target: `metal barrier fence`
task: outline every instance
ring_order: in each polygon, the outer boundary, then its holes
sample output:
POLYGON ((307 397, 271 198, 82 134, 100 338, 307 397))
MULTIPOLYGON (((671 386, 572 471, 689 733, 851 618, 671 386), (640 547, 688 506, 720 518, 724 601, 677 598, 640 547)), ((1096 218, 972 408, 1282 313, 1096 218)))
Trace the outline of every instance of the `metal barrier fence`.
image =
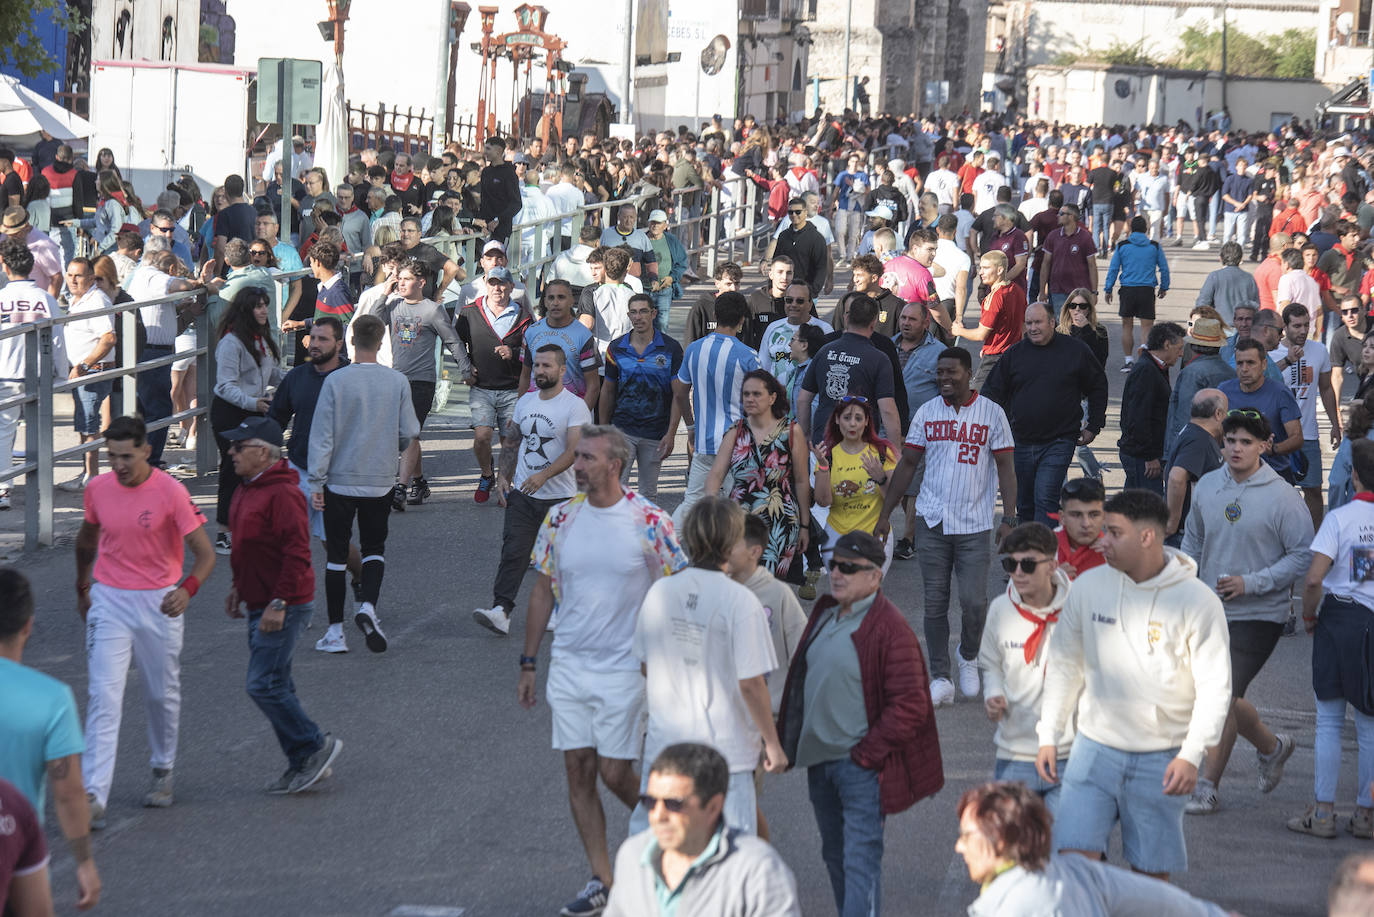
MULTIPOLYGON (((0 399, 0 411, 22 408, 25 419, 25 460, 22 464, 0 465, 0 485, 23 477, 25 484, 25 550, 52 544, 56 464, 104 448, 101 438, 60 450, 55 449, 55 398, 88 384, 113 380, 125 411, 132 413, 137 404, 137 376, 194 356, 197 373, 197 406, 148 423, 151 432, 194 418, 198 420, 194 466, 198 477, 218 467, 217 449, 207 419, 214 388, 214 357, 207 309, 209 293, 202 289, 145 301, 117 304, 102 310, 68 315, 0 330, 0 341, 24 337, 27 363, 21 393, 0 399), (125 344, 119 367, 73 379, 56 379, 59 359, 53 341, 67 323, 106 315, 118 316, 118 337, 125 344), (138 361, 129 343, 136 338, 135 309, 184 304, 190 301, 197 346, 168 356, 138 361)), ((720 260, 751 262, 764 250, 769 223, 760 212, 765 201, 752 178, 737 177, 699 189, 674 189, 668 196, 669 231, 678 237, 690 257, 701 259, 702 276, 712 276, 720 260)), ((626 203, 638 208, 660 193, 647 191, 625 199, 586 204, 573 212, 515 224, 508 249, 509 270, 522 282, 532 305, 564 250, 564 237, 576 243, 583 225, 596 214, 601 227, 615 225, 615 211, 626 203)), ((425 237, 424 242, 456 247, 471 278, 487 236, 477 232, 425 237)), ((278 305, 287 299, 290 284, 312 274, 309 270, 274 273, 278 305)), ((869 166, 887 162, 884 146, 868 153, 869 166)), ((348 262, 347 271, 365 270, 362 253, 355 253, 348 262)), ((826 174, 821 188, 828 198, 836 175, 826 174)), ((281 339, 283 355, 291 352, 284 332, 281 339)), ((442 369, 443 350, 436 346, 436 357, 442 369)))
MULTIPOLYGON (((81 386, 113 380, 125 410, 131 414, 137 403, 136 384, 137 376, 193 356, 197 367, 197 406, 148 423, 149 430, 157 430, 207 415, 213 388, 210 353, 205 342, 210 338, 205 291, 179 293, 158 299, 118 304, 105 309, 58 316, 44 321, 13 326, 0 332, 0 341, 23 338, 25 349, 25 376, 21 393, 0 400, 0 411, 21 408, 25 415, 25 462, 15 465, 0 465, 0 485, 25 477, 25 549, 53 544, 54 482, 56 463, 104 448, 103 437, 56 451, 54 418, 57 396, 70 393, 81 386), (67 324, 107 315, 119 316, 118 338, 124 342, 119 367, 71 379, 57 379, 64 361, 53 342, 67 324), (183 305, 190 300, 196 334, 196 347, 167 356, 137 361, 133 345, 136 338, 136 308, 183 305)), ((198 435, 194 457, 197 475, 217 466, 212 436, 198 435)))

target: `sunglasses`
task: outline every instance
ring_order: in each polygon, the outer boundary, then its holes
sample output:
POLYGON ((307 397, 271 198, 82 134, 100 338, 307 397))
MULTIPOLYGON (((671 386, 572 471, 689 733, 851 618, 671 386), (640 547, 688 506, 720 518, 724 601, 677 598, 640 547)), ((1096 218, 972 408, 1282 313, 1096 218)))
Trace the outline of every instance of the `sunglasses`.
POLYGON ((647 794, 640 794, 638 802, 648 812, 653 812, 660 802, 664 807, 669 813, 680 813, 688 802, 687 798, 677 798, 657 797, 647 794))
POLYGON ((1078 301, 1070 303, 1066 306, 1071 310, 1075 310, 1088 311, 1091 307, 1089 303, 1078 301))
POLYGON ((1259 411, 1251 409, 1233 409, 1228 411, 1228 415, 1238 415, 1248 417, 1254 419, 1262 419, 1263 415, 1259 411))
POLYGON ((846 575, 853 575, 863 571, 877 570, 881 568, 871 564, 863 564, 835 559, 831 559, 829 563, 829 567, 832 571, 837 569, 842 573, 846 575))
POLYGON ((840 404, 848 405, 853 403, 868 404, 868 399, 864 396, 851 394, 842 397, 839 401, 840 404))
POLYGON ((1001 562, 1003 570, 1008 573, 1014 573, 1019 565, 1022 572, 1026 574, 1033 574, 1039 565, 1051 562, 1048 558, 1037 559, 1029 558, 1021 558, 1020 560, 1010 557, 1002 557, 1001 562))
POLYGON ((805 212, 802 210, 790 210, 787 212, 791 215, 800 215, 805 212))
POLYGON ((782 302, 790 304, 806 304, 810 301, 805 297, 784 297, 782 302))
POLYGON ((1352 309, 1342 309, 1341 312, 1344 315, 1357 315, 1364 311, 1358 308, 1352 309))
POLYGON ((268 250, 256 249, 254 250, 250 250, 250 255, 255 256, 265 256, 269 254, 268 250))

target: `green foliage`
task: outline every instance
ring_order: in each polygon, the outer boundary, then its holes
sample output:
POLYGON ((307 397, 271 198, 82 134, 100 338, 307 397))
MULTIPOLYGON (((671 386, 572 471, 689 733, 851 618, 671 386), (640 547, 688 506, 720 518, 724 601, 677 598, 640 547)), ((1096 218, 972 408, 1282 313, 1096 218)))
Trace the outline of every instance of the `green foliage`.
POLYGON ((54 21, 71 32, 81 27, 82 19, 64 0, 0 0, 0 65, 28 77, 53 70, 57 64, 43 46, 34 28, 34 18, 39 11, 49 11, 54 21))
MULTIPOLYGON (((1228 73, 1241 76, 1307 78, 1313 77, 1315 59, 1315 32, 1310 29, 1289 29, 1278 35, 1251 35, 1232 25, 1227 32, 1226 64, 1228 73)), ((1219 71, 1222 66, 1222 31, 1190 26, 1180 34, 1181 49, 1169 63, 1180 68, 1219 71)))
POLYGON ((1315 30, 1291 28, 1286 30, 1274 39, 1279 50, 1275 76, 1290 78, 1311 78, 1315 71, 1315 30))

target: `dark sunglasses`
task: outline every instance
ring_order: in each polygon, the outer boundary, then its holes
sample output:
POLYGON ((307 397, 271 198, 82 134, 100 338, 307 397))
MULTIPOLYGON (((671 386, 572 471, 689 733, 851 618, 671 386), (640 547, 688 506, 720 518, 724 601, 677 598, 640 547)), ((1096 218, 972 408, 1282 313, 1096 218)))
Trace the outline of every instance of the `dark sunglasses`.
POLYGON ((1022 572, 1026 574, 1034 573, 1037 568, 1040 564, 1052 562, 1047 558, 1043 558, 1038 560, 1031 558, 1022 558, 1018 561, 1017 559, 1010 557, 1002 557, 1001 562, 1003 570, 1008 573, 1014 573, 1019 565, 1022 572))
POLYGON ((1342 309, 1341 312, 1344 315, 1356 315, 1360 314, 1363 310, 1359 308, 1355 308, 1351 309, 1342 309))
POLYGON ((840 404, 848 405, 853 403, 868 404, 868 400, 865 396, 851 394, 842 397, 839 401, 840 404))
POLYGON ((792 304, 807 304, 810 300, 805 297, 784 297, 782 302, 792 304))
POLYGON ((250 250, 250 256, 265 256, 271 253, 266 250, 262 250, 250 250))
POLYGON ((653 812, 658 803, 662 803, 665 809, 671 813, 680 813, 688 802, 687 798, 675 798, 657 797, 647 794, 641 794, 639 798, 639 802, 647 812, 653 812))
POLYGON ((1076 301, 1067 304, 1067 308, 1071 310, 1081 310, 1086 311, 1090 309, 1091 307, 1089 303, 1080 301, 1076 301))
POLYGON ((829 563, 829 567, 832 571, 837 569, 842 573, 846 575, 853 575, 863 571, 876 570, 881 568, 871 564, 862 564, 854 562, 835 559, 832 558, 829 563))

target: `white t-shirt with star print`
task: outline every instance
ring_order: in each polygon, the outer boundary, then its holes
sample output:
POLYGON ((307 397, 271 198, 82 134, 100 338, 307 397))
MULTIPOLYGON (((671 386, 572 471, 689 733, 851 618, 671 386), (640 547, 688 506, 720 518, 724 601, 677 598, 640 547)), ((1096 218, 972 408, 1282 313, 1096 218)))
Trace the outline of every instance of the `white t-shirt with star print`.
MULTIPOLYGON (((583 399, 565 389, 551 399, 541 399, 539 390, 527 393, 518 400, 512 422, 519 430, 521 436, 513 484, 519 488, 528 476, 545 469, 558 460, 567 447, 569 429, 592 423, 592 417, 583 399)), ((550 478, 532 497, 543 500, 565 500, 577 492, 575 475, 571 465, 566 470, 550 478)))

